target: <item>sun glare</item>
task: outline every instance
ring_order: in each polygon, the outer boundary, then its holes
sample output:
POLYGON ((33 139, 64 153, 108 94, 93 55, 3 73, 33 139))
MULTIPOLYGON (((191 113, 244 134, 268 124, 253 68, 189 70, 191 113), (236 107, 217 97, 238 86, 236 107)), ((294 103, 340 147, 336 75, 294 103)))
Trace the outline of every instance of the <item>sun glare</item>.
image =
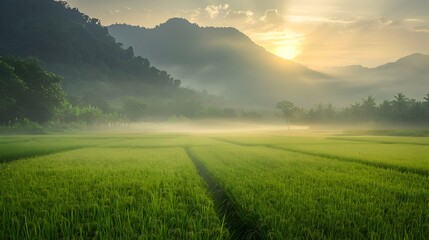
POLYGON ((295 58, 299 55, 300 51, 294 46, 281 46, 276 49, 275 54, 280 57, 286 59, 291 60, 295 58))

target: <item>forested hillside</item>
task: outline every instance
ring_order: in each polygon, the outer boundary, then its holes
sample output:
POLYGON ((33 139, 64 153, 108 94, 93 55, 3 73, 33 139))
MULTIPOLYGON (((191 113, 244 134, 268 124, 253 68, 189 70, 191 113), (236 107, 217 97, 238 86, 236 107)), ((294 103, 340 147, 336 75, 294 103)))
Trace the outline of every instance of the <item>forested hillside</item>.
POLYGON ((43 0, 0 0, 0 56, 14 56, 24 58, 30 57, 41 61, 42 68, 59 75, 63 78, 62 84, 68 98, 68 105, 96 108, 106 113, 114 113, 129 119, 137 120, 143 117, 166 118, 176 115, 191 117, 202 111, 207 107, 220 106, 220 99, 210 95, 181 87, 181 81, 174 78, 169 74, 150 65, 149 59, 135 56, 131 47, 125 49, 108 33, 107 28, 103 27, 99 20, 90 17, 71 7, 65 1, 43 0), (133 109, 137 105, 139 110, 133 109))
POLYGON ((180 86, 180 81, 176 81, 165 72, 151 67, 149 61, 140 57, 135 57, 132 48, 122 49, 120 44, 108 33, 107 28, 101 26, 99 20, 91 18, 75 9, 70 8, 65 1, 41 0, 0 0, 0 55, 10 54, 24 57, 29 56, 36 57, 45 63, 50 69, 62 74, 67 81, 76 81, 80 80, 89 81, 103 80, 120 81, 136 80, 154 85, 165 86, 180 86))

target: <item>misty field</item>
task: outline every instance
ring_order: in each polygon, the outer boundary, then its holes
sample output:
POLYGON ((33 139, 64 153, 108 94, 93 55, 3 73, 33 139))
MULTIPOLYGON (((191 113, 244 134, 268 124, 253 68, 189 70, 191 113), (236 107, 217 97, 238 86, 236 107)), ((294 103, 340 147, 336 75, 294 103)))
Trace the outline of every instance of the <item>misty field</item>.
POLYGON ((318 134, 294 135, 244 133, 240 134, 112 134, 21 136, 1 136, 0 141, 0 239, 246 239, 427 239, 429 235, 429 137, 357 136, 318 134))

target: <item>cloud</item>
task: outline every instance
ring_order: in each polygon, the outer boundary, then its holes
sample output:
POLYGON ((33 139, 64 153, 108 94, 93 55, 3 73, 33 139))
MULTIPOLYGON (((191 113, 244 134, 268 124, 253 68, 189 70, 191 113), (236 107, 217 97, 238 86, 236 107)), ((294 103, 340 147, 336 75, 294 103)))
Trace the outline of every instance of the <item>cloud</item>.
POLYGON ((427 12, 429 5, 429 0, 350 0, 346 1, 330 0, 217 0, 179 0, 175 1, 165 0, 128 0, 124 1, 106 0, 67 0, 72 7, 77 7, 82 11, 93 17, 101 19, 102 24, 107 25, 119 22, 148 27, 153 27, 173 17, 183 17, 202 26, 235 27, 246 34, 257 43, 269 50, 275 49, 275 45, 294 45, 303 49, 302 54, 296 59, 305 64, 315 65, 319 62, 335 66, 339 62, 346 64, 361 64, 372 66, 396 59, 404 55, 416 52, 429 54, 429 16, 427 12))
POLYGON ((209 14, 210 18, 214 19, 215 18, 222 12, 226 13, 225 12, 231 7, 227 4, 222 4, 224 5, 210 5, 205 8, 206 12, 209 14))
POLYGON ((232 9, 229 4, 220 4, 218 5, 210 5, 206 6, 204 10, 209 17, 209 20, 216 20, 217 23, 221 23, 226 24, 226 26, 238 26, 249 23, 255 22, 253 18, 255 13, 250 10, 240 10, 232 9))
POLYGON ((255 21, 253 17, 254 17, 254 13, 252 11, 248 10, 239 10, 233 11, 231 10, 232 11, 228 11, 224 18, 232 23, 234 22, 240 25, 244 23, 248 23, 253 24, 255 21))
POLYGON ((404 22, 419 23, 426 22, 424 20, 416 18, 406 18, 408 19, 404 19, 404 22))
POLYGON ((393 61, 406 55, 418 52, 423 53, 429 53, 429 46, 427 45, 429 28, 426 24, 413 29, 409 25, 409 21, 393 19, 383 16, 376 17, 360 17, 345 19, 338 21, 330 21, 328 19, 322 23, 308 22, 300 22, 298 29, 305 29, 303 40, 301 45, 303 50, 296 60, 313 66, 322 65, 347 65, 360 64, 367 66, 374 67, 389 61, 393 61))
POLYGON ((416 26, 412 28, 414 31, 419 32, 425 32, 429 33, 429 25, 423 25, 419 26, 416 26))
POLYGON ((261 21, 268 24, 275 25, 283 25, 285 22, 285 17, 279 13, 277 9, 268 9, 267 11, 266 9, 265 15, 260 18, 260 22, 261 21))

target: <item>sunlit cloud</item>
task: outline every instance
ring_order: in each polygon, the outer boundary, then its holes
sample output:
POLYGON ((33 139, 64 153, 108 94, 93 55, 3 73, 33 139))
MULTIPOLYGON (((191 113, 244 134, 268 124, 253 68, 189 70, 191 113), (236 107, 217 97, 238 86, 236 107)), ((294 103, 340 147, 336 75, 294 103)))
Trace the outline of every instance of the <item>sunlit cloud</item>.
POLYGON ((259 19, 260 23, 263 23, 259 25, 263 30, 268 31, 266 30, 278 29, 283 28, 285 24, 285 16, 284 16, 280 14, 279 13, 277 9, 268 9, 267 11, 266 9, 265 15, 260 18, 259 19))
POLYGON ((228 4, 225 4, 221 5, 210 5, 205 8, 206 11, 212 19, 217 17, 222 10, 228 10, 230 6, 228 4))
POLYGON ((73 7, 77 7, 91 16, 101 19, 102 24, 125 23, 147 27, 153 27, 173 17, 183 17, 202 26, 229 27, 234 27, 245 33, 255 42, 274 54, 309 65, 331 65, 362 64, 368 66, 374 66, 397 59, 405 55, 417 52, 429 54, 429 32, 428 28, 429 18, 427 12, 429 1, 415 0, 382 0, 378 1, 366 0, 351 0, 347 1, 329 0, 268 0, 264 1, 256 0, 212 0, 208 1, 186 0, 169 1, 165 0, 154 1, 142 0, 117 1, 109 0, 68 0, 73 7))
POLYGON ((425 22, 425 21, 421 19, 412 18, 408 18, 403 20, 406 22, 419 23, 425 22))
POLYGON ((413 27, 413 30, 417 32, 425 32, 429 33, 429 25, 425 25, 421 26, 417 26, 413 27))

